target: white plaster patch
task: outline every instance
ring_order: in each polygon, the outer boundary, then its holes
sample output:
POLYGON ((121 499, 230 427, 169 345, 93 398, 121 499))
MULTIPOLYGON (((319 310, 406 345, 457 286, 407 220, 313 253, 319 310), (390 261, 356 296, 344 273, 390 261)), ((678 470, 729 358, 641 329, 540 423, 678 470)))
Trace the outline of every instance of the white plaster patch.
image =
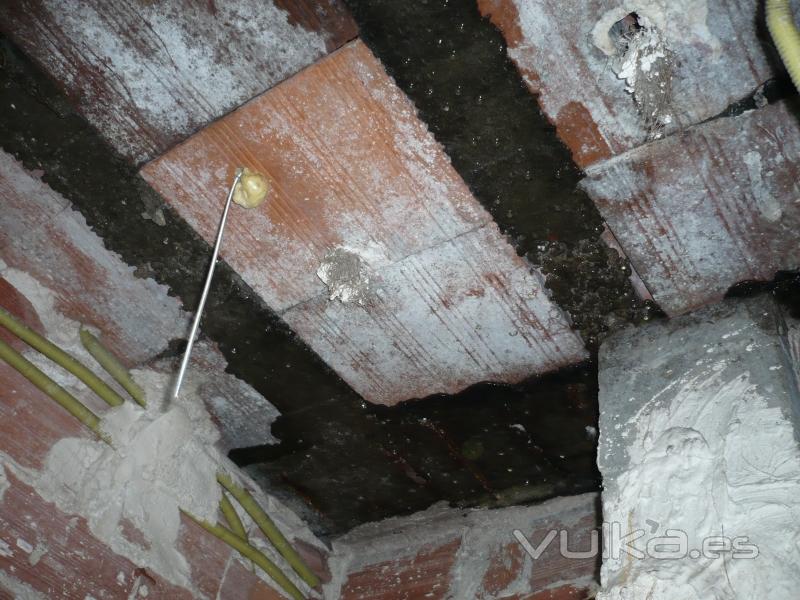
MULTIPOLYGON (((53 502, 66 512, 86 516, 91 532, 119 553, 134 558, 137 563, 155 570, 177 585, 191 586, 189 567, 176 545, 180 526, 180 507, 205 520, 215 521, 220 494, 216 479, 221 459, 213 448, 215 430, 208 417, 177 403, 163 414, 159 412, 160 404, 152 400, 148 411, 130 402, 108 410, 102 421, 102 427, 112 440, 114 449, 103 442, 84 438, 65 438, 56 443, 50 451, 36 486, 44 498, 53 502), (120 534, 123 517, 142 532, 150 547, 145 549, 128 541, 120 534)), ((150 398, 157 397, 157 391, 168 389, 171 376, 152 374, 161 386, 154 389, 152 381, 142 380, 150 398)))
POLYGON ((317 275, 328 288, 330 301, 339 300, 344 304, 354 303, 362 305, 368 300, 371 292, 371 270, 365 260, 357 253, 340 246, 328 253, 323 259, 317 271, 317 275))
POLYGON ((623 0, 620 5, 607 11, 597 22, 591 33, 593 44, 608 56, 613 56, 616 52, 615 40, 611 39, 609 33, 613 25, 630 13, 636 13, 641 19, 645 19, 654 25, 664 36, 668 43, 675 42, 682 44, 700 44, 712 48, 715 54, 721 51, 720 40, 708 29, 708 0, 623 0))
POLYGON ((764 178, 765 173, 763 171, 761 154, 758 151, 752 150, 745 153, 743 159, 746 166, 751 183, 751 187, 757 206, 759 213, 767 220, 771 222, 776 222, 781 219, 783 212, 780 201, 772 194, 768 185, 764 178))
POLYGON ((627 445, 630 461, 628 468, 604 494, 604 520, 622 524, 622 534, 640 529, 662 536, 669 530, 680 530, 688 535, 688 550, 701 550, 703 541, 715 536, 744 538, 758 547, 759 555, 756 559, 734 558, 728 552, 715 557, 699 556, 668 560, 653 557, 633 558, 623 552, 618 559, 607 557, 602 566, 603 591, 597 600, 622 600, 645 598, 652 600, 720 600, 761 597, 767 589, 772 600, 794 600, 800 581, 796 565, 800 563, 800 533, 795 526, 800 518, 800 453, 791 421, 753 385, 747 372, 735 378, 713 365, 677 382, 678 390, 671 402, 660 402, 661 391, 626 424, 633 437, 627 445))

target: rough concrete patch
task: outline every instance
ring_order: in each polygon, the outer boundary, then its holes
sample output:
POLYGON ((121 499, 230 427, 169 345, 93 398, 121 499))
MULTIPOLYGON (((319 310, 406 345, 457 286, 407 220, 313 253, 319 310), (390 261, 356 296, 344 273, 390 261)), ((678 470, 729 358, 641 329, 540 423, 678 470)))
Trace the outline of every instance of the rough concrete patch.
POLYGON ((338 299, 344 304, 353 303, 363 305, 370 295, 371 287, 371 275, 367 263, 356 253, 339 246, 324 256, 317 271, 317 275, 328 288, 330 301, 338 299))
POLYGON ((637 107, 643 119, 650 139, 657 139, 663 135, 663 129, 673 121, 672 92, 676 57, 665 38, 655 25, 645 17, 639 17, 632 13, 613 25, 615 50, 611 65, 618 78, 626 81, 627 91, 633 95, 637 107))

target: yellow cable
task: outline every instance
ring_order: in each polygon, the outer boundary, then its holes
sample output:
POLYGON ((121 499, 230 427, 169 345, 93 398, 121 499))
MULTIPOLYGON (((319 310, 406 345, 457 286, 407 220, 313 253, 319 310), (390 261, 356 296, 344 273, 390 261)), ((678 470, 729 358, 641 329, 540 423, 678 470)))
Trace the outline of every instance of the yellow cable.
POLYGON ((318 577, 312 572, 271 519, 258 504, 249 492, 235 483, 231 477, 224 473, 218 473, 217 478, 218 482, 234 497, 250 516, 273 545, 301 578, 312 588, 316 588, 320 583, 318 577))
POLYGON ((0 339, 0 358, 21 374, 40 390, 46 394, 79 420, 102 439, 110 444, 110 440, 101 431, 99 417, 78 400, 5 342, 0 339))
POLYGON ((766 15, 768 28, 775 44, 796 88, 800 91, 800 33, 794 19, 789 0, 766 0, 766 15))
POLYGON ((146 407, 146 401, 143 389, 134 381, 126 368, 112 352, 103 346, 101 342, 87 330, 81 328, 79 333, 81 341, 84 347, 112 378, 119 383, 140 406, 146 407))
POLYGON ((83 364, 19 321, 9 312, 0 307, 0 324, 23 341, 42 354, 83 381, 86 385, 111 406, 120 406, 125 400, 83 364))
POLYGON ((181 509, 184 514, 197 523, 207 531, 229 545, 241 554, 255 563, 295 600, 304 600, 304 596, 300 591, 269 558, 237 535, 224 527, 212 524, 196 517, 181 509))
POLYGON ((229 526, 230 530, 244 540, 248 542, 248 536, 245 528, 235 508, 223 490, 221 493, 220 509, 229 526))

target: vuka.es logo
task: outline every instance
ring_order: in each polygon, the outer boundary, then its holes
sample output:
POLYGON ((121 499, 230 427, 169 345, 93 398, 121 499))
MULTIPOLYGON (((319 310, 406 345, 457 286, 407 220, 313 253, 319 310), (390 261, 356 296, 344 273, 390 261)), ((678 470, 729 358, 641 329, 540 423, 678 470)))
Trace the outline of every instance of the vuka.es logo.
MULTIPOLYGON (((619 560, 623 553, 637 559, 653 558, 665 560, 694 559, 704 558, 714 560, 726 554, 735 559, 755 559, 759 554, 758 546, 749 543, 749 537, 710 536, 703 538, 699 548, 689 548, 689 536, 685 531, 677 529, 666 529, 664 536, 652 536, 660 527, 659 523, 649 520, 645 521, 651 529, 650 534, 643 529, 635 529, 623 535, 621 523, 615 522, 602 524, 603 549, 602 554, 603 560, 619 560)), ((528 555, 537 560, 558 536, 559 540, 559 552, 562 557, 573 559, 581 559, 597 557, 600 551, 600 532, 596 529, 591 531, 590 548, 578 550, 570 547, 569 530, 550 530, 535 547, 520 530, 516 529, 512 533, 528 555)))

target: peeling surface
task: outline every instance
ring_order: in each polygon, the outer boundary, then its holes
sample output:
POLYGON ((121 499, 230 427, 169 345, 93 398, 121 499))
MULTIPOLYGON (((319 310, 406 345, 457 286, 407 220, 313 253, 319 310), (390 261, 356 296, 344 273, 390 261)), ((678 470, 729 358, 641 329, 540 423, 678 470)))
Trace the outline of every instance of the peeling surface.
MULTIPOLYGON (((355 30, 344 8, 335 0, 324 2, 326 20, 315 19, 318 30, 310 31, 292 21, 291 14, 272 1, 244 0, 210 3, 181 0, 170 2, 139 2, 123 5, 105 0, 2 0, 4 18, 0 26, 50 73, 62 86, 92 124, 99 129, 119 152, 137 163, 153 157, 199 128, 327 54, 329 40, 334 48, 355 36, 355 30)), ((314 14, 314 3, 300 0, 280 4, 314 14)))
POLYGON ((635 147, 646 141, 649 131, 636 105, 610 67, 617 43, 608 34, 615 22, 634 12, 654 25, 674 54, 676 61, 672 93, 673 121, 664 125, 664 134, 697 123, 720 113, 730 104, 749 94, 774 74, 768 56, 759 40, 756 24, 757 3, 753 0, 682 0, 675 2, 664 0, 595 0, 579 3, 565 3, 553 0, 479 0, 479 7, 502 31, 508 43, 509 55, 519 68, 532 92, 538 94, 543 110, 555 124, 564 142, 571 148, 576 161, 581 168, 635 147), (582 106, 589 116, 587 126, 575 129, 563 111, 571 102, 582 106))
POLYGON ((723 118, 692 128, 681 135, 654 142, 588 169, 582 186, 589 192, 633 265, 660 306, 671 316, 721 299, 732 285, 745 280, 772 280, 776 271, 800 268, 796 250, 800 220, 800 187, 796 157, 800 155, 800 125, 795 104, 784 101, 731 118, 723 118))

